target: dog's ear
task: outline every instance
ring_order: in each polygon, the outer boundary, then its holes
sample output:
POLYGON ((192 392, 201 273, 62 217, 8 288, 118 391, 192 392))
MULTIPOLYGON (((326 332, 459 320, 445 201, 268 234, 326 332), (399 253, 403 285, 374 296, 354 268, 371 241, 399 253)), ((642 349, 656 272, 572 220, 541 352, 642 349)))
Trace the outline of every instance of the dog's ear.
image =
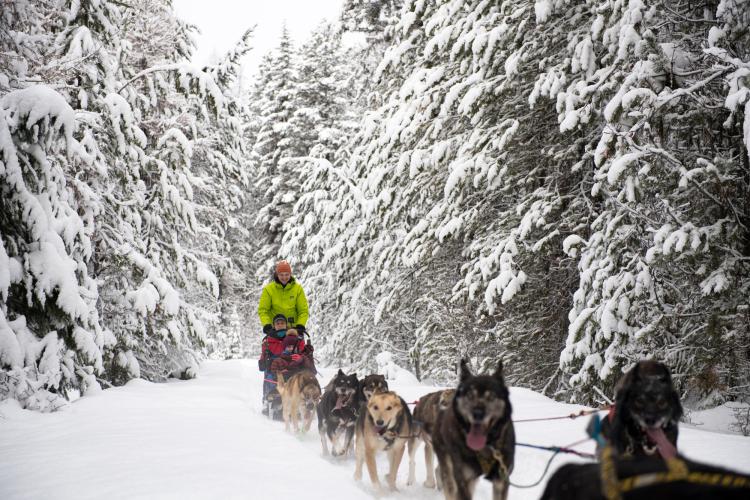
POLYGON ((502 382, 504 381, 503 376, 503 364, 502 360, 499 360, 495 372, 493 373, 493 377, 500 380, 502 382))
POLYGON ((460 362, 459 377, 460 382, 464 382, 467 379, 472 376, 472 374, 468 366, 466 359, 462 358, 460 362))
POLYGON ((636 363, 629 371, 625 373, 615 386, 615 405, 617 409, 615 418, 622 417, 624 414, 624 408, 628 405, 627 400, 629 399, 630 391, 635 382, 636 376, 638 370, 638 366, 636 363))
POLYGON ((681 403, 680 397, 676 389, 672 387, 670 397, 672 401, 673 414, 673 418, 675 422, 679 421, 683 414, 683 409, 681 403))
POLYGON ((670 369, 665 364, 661 364, 664 370, 666 382, 669 384, 669 390, 670 392, 669 397, 673 411, 673 415, 672 417, 675 422, 679 421, 683 414, 683 410, 679 394, 676 389, 673 382, 670 369))

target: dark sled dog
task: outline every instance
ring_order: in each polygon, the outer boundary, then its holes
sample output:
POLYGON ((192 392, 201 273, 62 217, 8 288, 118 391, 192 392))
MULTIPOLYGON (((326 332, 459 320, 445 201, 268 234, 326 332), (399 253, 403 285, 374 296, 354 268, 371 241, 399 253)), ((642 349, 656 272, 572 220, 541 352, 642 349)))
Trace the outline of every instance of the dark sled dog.
POLYGON ((450 408, 438 413, 435 429, 432 434, 433 446, 439 462, 439 475, 446 500, 471 500, 477 480, 483 475, 493 484, 493 500, 505 500, 508 494, 509 478, 514 466, 515 434, 511 416, 512 411, 508 391, 503 378, 501 361, 493 375, 474 376, 470 371, 464 359, 460 367, 460 381, 450 408))
POLYGON ((314 373, 306 369, 293 375, 286 381, 283 374, 279 372, 277 388, 282 400, 282 412, 286 430, 290 429, 290 424, 295 432, 300 431, 300 415, 303 419, 302 431, 307 432, 310 428, 316 408, 321 397, 321 388, 314 373))
POLYGON ((387 382, 384 376, 379 374, 371 374, 364 377, 360 382, 360 390, 359 394, 360 402, 365 403, 367 402, 372 394, 378 392, 386 392, 389 390, 387 382))
POLYGON ((387 478, 389 489, 395 492, 397 472, 407 445, 409 450, 409 473, 407 485, 415 483, 415 464, 414 457, 415 451, 414 427, 411 413, 403 399, 393 392, 384 392, 373 394, 361 410, 356 427, 356 466, 354 478, 359 481, 362 477, 363 464, 366 463, 370 478, 376 490, 383 491, 378 475, 375 456, 378 451, 385 451, 388 456, 390 468, 387 478))
POLYGON ((432 441, 432 437, 439 413, 451 407, 453 398, 455 393, 455 389, 446 389, 439 391, 433 392, 426 395, 419 399, 413 413, 414 420, 420 423, 417 434, 418 438, 424 443, 425 448, 426 478, 424 486, 428 488, 435 488, 436 484, 435 479, 434 454, 432 441))
POLYGON ((340 369, 326 387, 320 402, 317 407, 318 425, 321 440, 323 455, 329 455, 329 441, 331 449, 330 453, 334 456, 345 455, 351 448, 360 403, 358 398, 359 384, 356 374, 347 375, 340 369))
POLYGON ((611 418, 607 418, 603 421, 602 430, 603 437, 612 445, 618 455, 640 457, 653 456, 659 447, 671 447, 675 451, 678 434, 678 423, 683 413, 679 396, 673 385, 669 369, 663 364, 655 361, 647 360, 638 363, 624 375, 617 385, 616 392, 614 414, 611 418))

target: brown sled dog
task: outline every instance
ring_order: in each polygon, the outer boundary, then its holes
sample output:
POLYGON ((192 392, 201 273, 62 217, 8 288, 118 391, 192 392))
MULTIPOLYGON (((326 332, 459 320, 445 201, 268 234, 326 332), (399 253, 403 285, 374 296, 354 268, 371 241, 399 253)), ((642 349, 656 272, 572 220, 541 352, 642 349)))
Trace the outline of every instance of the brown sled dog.
POLYGON ((303 418, 303 432, 307 432, 310 427, 316 408, 321 396, 321 389, 316 377, 312 372, 305 370, 293 375, 289 380, 285 380, 283 374, 279 372, 277 388, 282 400, 282 412, 287 432, 291 424, 295 432, 299 431, 300 414, 303 418))
POLYGON ((418 438, 424 443, 425 449, 424 451, 427 477, 424 486, 428 488, 435 488, 435 473, 432 437, 439 413, 451 407, 453 398, 455 393, 455 389, 447 389, 430 393, 420 398, 414 410, 414 420, 420 423, 419 429, 417 434, 418 438))
POLYGON ((482 475, 493 483, 493 500, 506 500, 508 492, 509 479, 514 463, 515 437, 508 391, 503 378, 501 361, 493 375, 485 376, 473 376, 467 367, 466 360, 461 360, 460 380, 450 408, 438 413, 436 426, 432 436, 433 447, 438 458, 440 477, 446 500, 471 500, 477 480, 482 475))
POLYGON ((413 434, 414 428, 411 413, 403 399, 393 392, 373 393, 367 404, 360 413, 356 428, 356 459, 355 480, 361 480, 363 464, 366 462, 371 481, 378 491, 383 491, 378 475, 375 456, 378 451, 384 451, 388 454, 390 468, 387 478, 389 487, 392 491, 396 491, 396 480, 397 472, 407 444, 409 448, 409 476, 407 485, 413 484, 415 476, 415 463, 414 458, 415 446, 413 434))

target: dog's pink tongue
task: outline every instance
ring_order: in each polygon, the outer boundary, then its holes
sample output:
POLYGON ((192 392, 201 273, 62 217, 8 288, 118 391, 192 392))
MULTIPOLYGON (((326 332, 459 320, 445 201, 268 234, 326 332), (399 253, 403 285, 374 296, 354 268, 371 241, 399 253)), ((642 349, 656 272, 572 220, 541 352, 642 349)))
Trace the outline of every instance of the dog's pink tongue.
POLYGON ((668 440, 661 427, 656 428, 650 428, 646 430, 649 437, 657 446, 659 452, 663 459, 675 458, 677 453, 676 449, 672 443, 668 440))
POLYGON ((342 407, 346 398, 343 395, 339 395, 337 398, 335 407, 334 409, 336 410, 340 410, 342 407))
POLYGON ((469 432, 466 437, 466 443, 469 448, 475 451, 479 451, 485 447, 487 440, 487 436, 483 429, 481 425, 475 424, 471 426, 471 427, 469 432))

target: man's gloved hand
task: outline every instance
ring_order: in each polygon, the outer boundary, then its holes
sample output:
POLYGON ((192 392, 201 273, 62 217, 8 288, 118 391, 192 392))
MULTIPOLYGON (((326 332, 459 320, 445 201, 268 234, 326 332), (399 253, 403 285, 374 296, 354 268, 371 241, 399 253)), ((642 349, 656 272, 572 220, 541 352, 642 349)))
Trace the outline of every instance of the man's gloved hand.
POLYGON ((314 350, 313 346, 309 344, 306 344, 303 350, 303 353, 308 354, 312 354, 314 350))
POLYGON ((295 362, 295 363, 300 361, 302 357, 300 354, 292 354, 291 357, 292 361, 295 362))
POLYGON ((301 337, 305 334, 306 330, 304 325, 298 325, 297 324, 296 329, 301 337))
POLYGON ((269 335, 271 335, 274 331, 273 327, 271 324, 267 324, 263 326, 263 330, 264 334, 269 335))

